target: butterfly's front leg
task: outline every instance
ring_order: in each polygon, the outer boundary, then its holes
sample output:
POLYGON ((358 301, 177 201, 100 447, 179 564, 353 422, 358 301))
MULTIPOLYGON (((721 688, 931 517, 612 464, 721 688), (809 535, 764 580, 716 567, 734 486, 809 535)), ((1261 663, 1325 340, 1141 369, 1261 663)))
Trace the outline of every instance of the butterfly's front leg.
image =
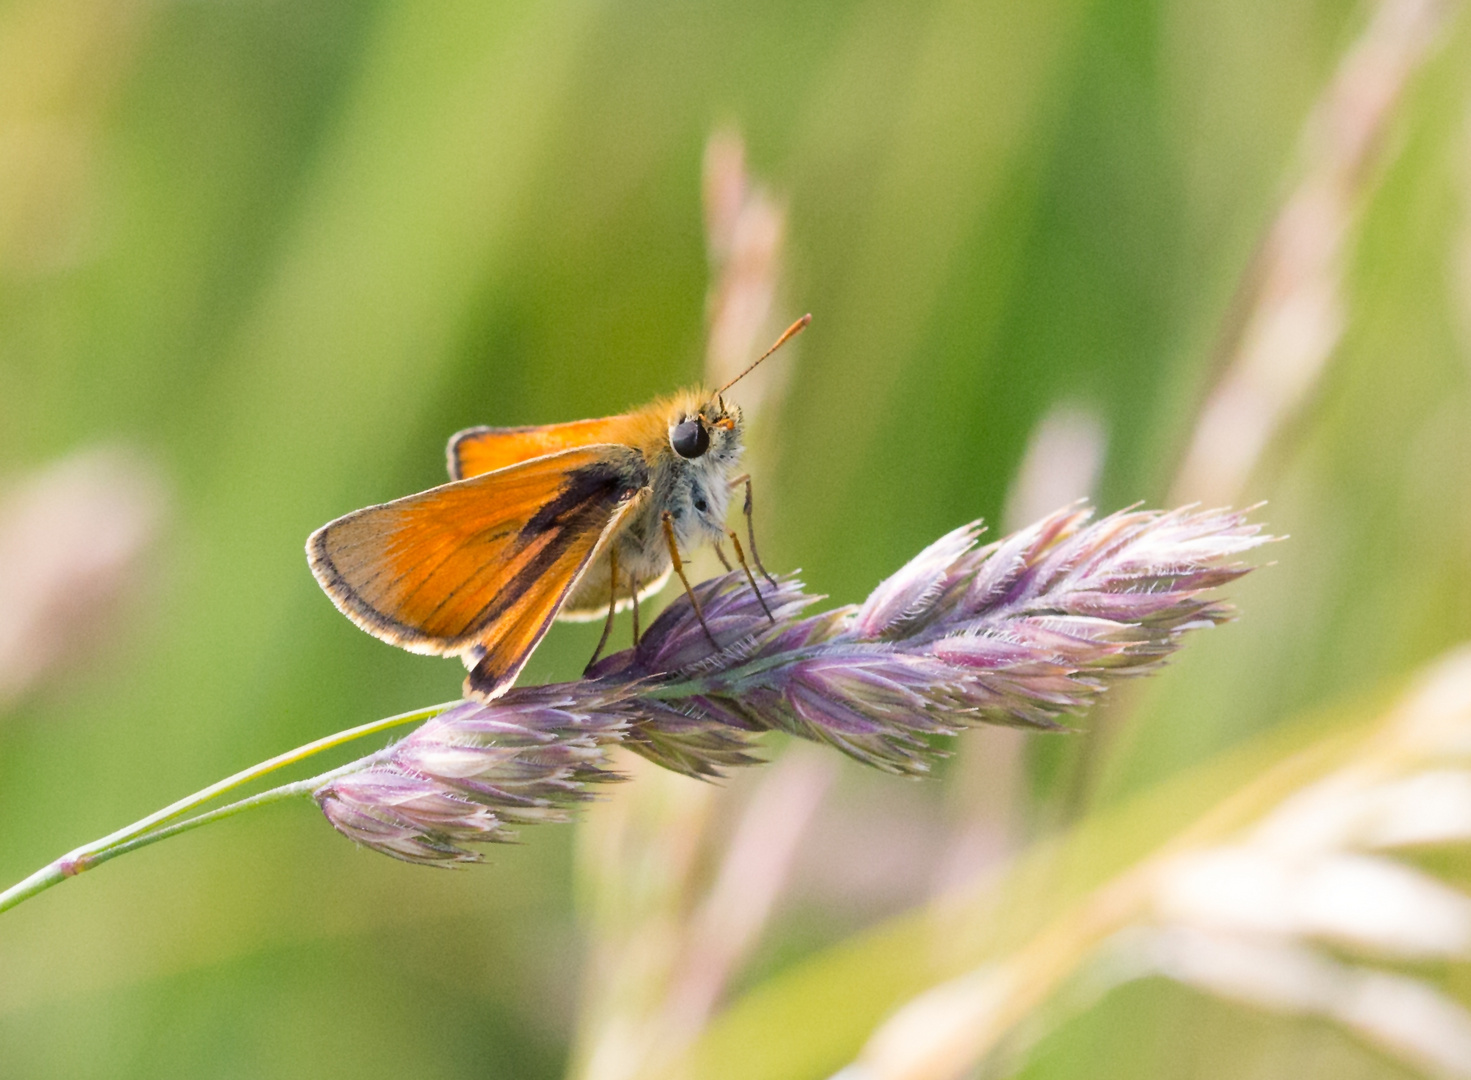
POLYGON ((677 543, 672 514, 666 509, 660 516, 663 533, 674 572, 681 580, 699 624, 713 648, 719 650, 720 646, 706 622, 703 611, 686 575, 677 543))

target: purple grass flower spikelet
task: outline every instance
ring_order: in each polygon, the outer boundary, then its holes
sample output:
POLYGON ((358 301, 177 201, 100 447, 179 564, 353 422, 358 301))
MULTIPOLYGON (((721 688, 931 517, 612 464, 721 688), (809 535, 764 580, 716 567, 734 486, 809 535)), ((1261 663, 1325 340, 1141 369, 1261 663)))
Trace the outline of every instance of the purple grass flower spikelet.
POLYGON ((468 700, 431 719, 400 742, 364 760, 362 768, 330 781, 313 794, 332 826, 363 845, 414 863, 478 861, 479 856, 463 844, 513 841, 515 825, 567 820, 568 807, 589 797, 587 784, 620 779, 606 767, 606 746, 617 739, 624 720, 606 708, 610 698, 595 692, 573 695, 558 687, 516 689, 491 706, 468 700))
POLYGON ((694 589, 717 648, 706 635, 687 596, 678 598, 656 619, 635 648, 609 656, 576 682, 514 690, 489 703, 466 701, 317 791, 318 802, 334 826, 362 844, 413 862, 463 862, 478 857, 463 845, 509 839, 509 826, 565 819, 569 807, 587 797, 587 784, 618 778, 606 768, 605 747, 616 741, 666 767, 701 778, 756 761, 754 739, 771 729, 830 744, 860 761, 897 774, 923 775, 936 755, 933 737, 984 723, 1059 729, 1062 717, 1082 711, 1117 679, 1149 671, 1179 647, 1184 632, 1229 620, 1232 608, 1205 595, 1252 569, 1236 557, 1271 539, 1236 511, 1124 511, 1089 525, 1091 510, 1072 506, 993 544, 978 546, 981 528, 973 523, 940 538, 876 588, 862 605, 803 616, 816 601, 789 575, 757 595, 738 572, 704 581, 694 589))

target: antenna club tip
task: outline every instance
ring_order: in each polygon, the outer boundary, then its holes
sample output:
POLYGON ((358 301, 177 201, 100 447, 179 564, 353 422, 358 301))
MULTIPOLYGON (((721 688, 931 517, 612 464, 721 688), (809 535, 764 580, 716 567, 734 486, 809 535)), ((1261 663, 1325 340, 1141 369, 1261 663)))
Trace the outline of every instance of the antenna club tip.
POLYGON ((716 392, 718 396, 742 379, 782 346, 786 342, 809 325, 812 319, 811 313, 806 313, 785 330, 773 345, 737 376, 729 381, 716 392))

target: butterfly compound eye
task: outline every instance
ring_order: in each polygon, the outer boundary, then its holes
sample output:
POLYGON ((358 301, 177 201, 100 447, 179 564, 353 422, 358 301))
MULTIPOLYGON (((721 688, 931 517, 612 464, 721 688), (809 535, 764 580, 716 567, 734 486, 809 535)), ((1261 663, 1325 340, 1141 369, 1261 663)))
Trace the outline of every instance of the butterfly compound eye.
POLYGON ((670 434, 671 447, 682 457, 689 459, 697 458, 706 452, 710 444, 709 434, 704 425, 696 418, 679 423, 670 434))

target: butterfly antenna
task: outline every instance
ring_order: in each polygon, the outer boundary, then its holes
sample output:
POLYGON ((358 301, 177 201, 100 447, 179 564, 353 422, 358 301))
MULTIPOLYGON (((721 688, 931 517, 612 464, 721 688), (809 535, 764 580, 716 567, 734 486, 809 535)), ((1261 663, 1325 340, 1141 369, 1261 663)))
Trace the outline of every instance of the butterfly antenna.
POLYGON ((786 343, 809 325, 813 317, 808 313, 797 320, 786 329, 769 349, 745 369, 719 389, 716 393, 717 397, 743 378, 786 343))

